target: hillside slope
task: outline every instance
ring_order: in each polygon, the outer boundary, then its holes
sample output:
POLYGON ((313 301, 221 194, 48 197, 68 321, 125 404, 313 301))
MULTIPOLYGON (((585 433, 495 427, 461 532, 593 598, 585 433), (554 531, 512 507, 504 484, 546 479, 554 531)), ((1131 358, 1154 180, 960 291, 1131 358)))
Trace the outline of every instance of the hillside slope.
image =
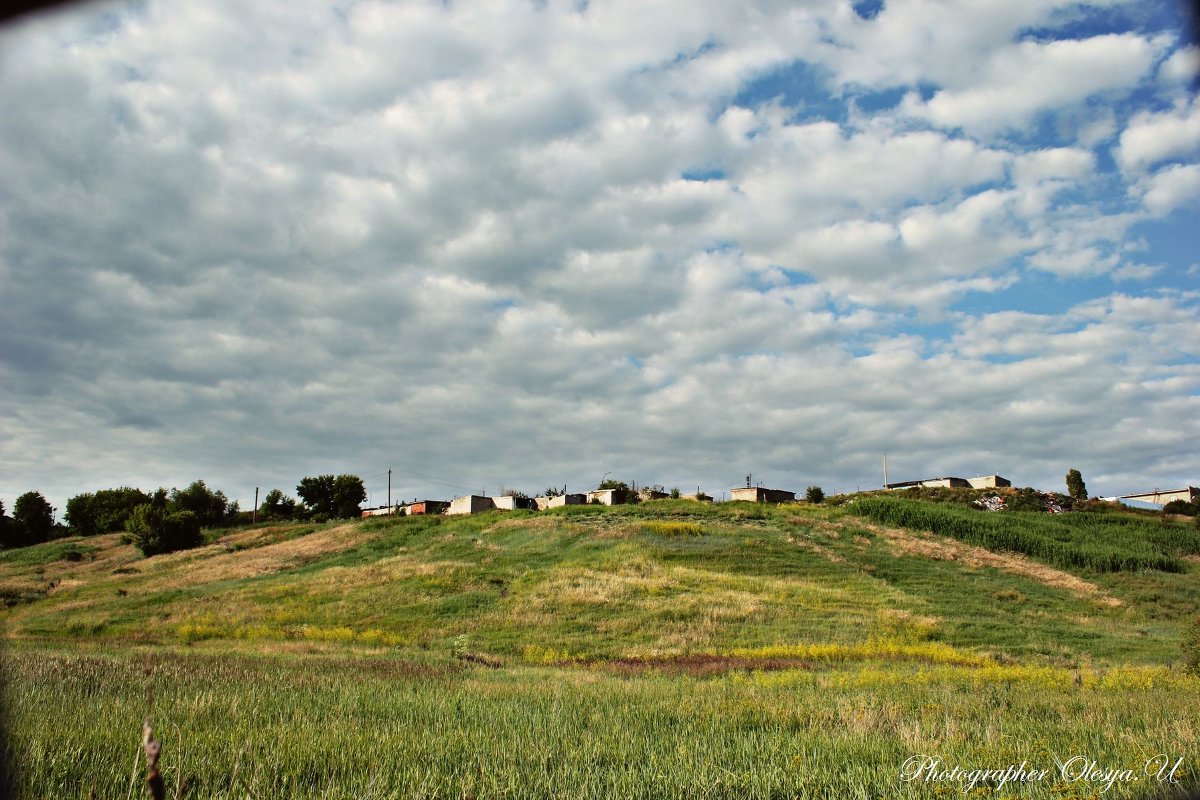
POLYGON ((1177 659, 1182 632, 1200 589, 1195 555, 1182 554, 1183 572, 1070 569, 1016 553, 989 550, 959 538, 885 525, 854 515, 854 507, 709 505, 686 501, 658 501, 634 507, 570 507, 540 514, 498 512, 470 517, 373 519, 321 526, 289 524, 231 531, 197 550, 145 559, 116 535, 64 540, 0 554, 0 590, 9 605, 1 614, 9 640, 60 641, 112 649, 149 644, 265 650, 347 646, 475 656, 494 664, 667 660, 688 656, 844 658, 870 653, 933 661, 996 657, 1056 664, 1161 664, 1177 659))

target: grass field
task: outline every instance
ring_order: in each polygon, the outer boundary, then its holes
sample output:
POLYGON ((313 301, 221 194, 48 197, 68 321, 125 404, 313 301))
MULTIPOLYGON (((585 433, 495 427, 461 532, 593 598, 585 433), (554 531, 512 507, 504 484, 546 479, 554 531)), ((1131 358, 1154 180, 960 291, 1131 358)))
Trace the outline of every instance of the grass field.
POLYGON ((1155 520, 1150 535, 1123 514, 1091 514, 1048 532, 1014 514, 1027 536, 1053 537, 1065 550, 1158 554, 1165 569, 1062 559, 1052 551, 1015 552, 955 525, 958 513, 970 524, 1013 524, 997 515, 939 506, 932 516, 894 518, 859 502, 841 508, 658 501, 634 507, 582 507, 458 518, 377 519, 330 525, 281 525, 214 533, 211 545, 145 560, 115 536, 67 540, 0 554, 0 596, 6 598, 4 672, 9 751, 21 797, 133 797, 142 718, 153 714, 170 792, 191 797, 936 797, 960 795, 968 781, 900 779, 906 759, 924 753, 965 771, 1029 764, 1051 774, 1025 784, 999 787, 994 775, 969 787, 971 796, 1142 797, 1172 788, 1142 773, 1148 759, 1170 755, 1180 787, 1195 786, 1200 775, 1200 681, 1179 670, 1180 643, 1200 597, 1194 528, 1155 520), (1075 779, 1081 759, 1094 760, 1100 772, 1075 779), (1102 773, 1130 769, 1138 780, 1102 773))

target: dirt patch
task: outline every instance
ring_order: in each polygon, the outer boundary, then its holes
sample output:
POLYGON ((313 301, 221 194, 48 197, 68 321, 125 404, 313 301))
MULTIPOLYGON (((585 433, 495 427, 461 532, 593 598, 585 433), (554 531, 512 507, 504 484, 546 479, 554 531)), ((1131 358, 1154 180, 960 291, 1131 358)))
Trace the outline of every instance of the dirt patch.
POLYGON ((971 567, 989 567, 1036 580, 1046 585, 1113 607, 1122 605, 1122 601, 1108 594, 1097 585, 1066 572, 1037 562, 1018 554, 997 552, 924 533, 920 534, 866 523, 864 527, 886 540, 894 554, 918 555, 935 560, 953 561, 971 567))
POLYGON ((776 658, 770 659, 759 659, 708 654, 693 654, 689 655, 622 658, 592 663, 591 666, 622 673, 666 672, 676 674, 686 674, 698 676, 717 675, 735 671, 777 671, 789 669, 812 669, 812 663, 799 659, 776 658))

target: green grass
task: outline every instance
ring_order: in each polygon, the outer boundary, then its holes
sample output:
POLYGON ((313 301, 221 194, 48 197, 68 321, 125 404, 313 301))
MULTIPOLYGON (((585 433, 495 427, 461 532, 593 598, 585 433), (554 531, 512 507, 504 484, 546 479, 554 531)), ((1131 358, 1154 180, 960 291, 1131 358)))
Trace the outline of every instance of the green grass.
MULTIPOLYGON (((664 501, 626 507, 566 507, 539 514, 497 512, 467 517, 374 518, 345 524, 268 526, 222 532, 211 546, 146 560, 112 535, 0 553, 0 582, 12 604, 3 611, 7 715, 23 797, 125 797, 146 704, 143 664, 151 658, 156 727, 165 745, 169 784, 187 780, 191 797, 795 797, 897 797, 897 765, 918 751, 977 768, 1082 752, 1104 763, 1127 764, 1172 747, 1194 759, 1200 734, 1200 682, 1173 668, 1200 589, 1188 533, 1119 514, 1079 514, 1029 522, 1024 532, 1087 553, 1092 546, 1164 554, 1178 561, 1178 570, 1101 571, 1068 560, 1057 576, 1091 582, 1087 591, 1005 559, 988 562, 938 555, 964 548, 959 522, 1010 516, 937 505, 930 536, 871 526, 861 516, 864 499, 844 507, 664 501), (938 543, 940 550, 905 549, 904 543, 938 543)), ((1090 797, 1096 786, 1047 782, 1018 796, 1090 797)), ((948 796, 931 785, 913 788, 912 797, 948 796)), ((1104 797, 1136 796, 1118 785, 1104 797)))
POLYGON ((987 513, 950 505, 879 496, 857 499, 848 507, 854 512, 885 524, 937 533, 994 550, 1021 553, 1064 568, 1081 568, 1097 572, 1135 571, 1149 569, 1181 573, 1185 568, 1180 556, 1200 553, 1200 530, 1177 523, 1122 515, 1079 513, 1055 515, 1031 512, 987 513))
MULTIPOLYGON (((167 789, 205 798, 280 797, 344 798, 431 797, 673 798, 900 797, 899 766, 914 753, 935 753, 947 763, 978 768, 1022 763, 1048 769, 1082 751, 1102 764, 1137 770, 1155 752, 1185 757, 1178 778, 1193 785, 1199 769, 1194 708, 1200 707, 1200 684, 1161 669, 1085 672, 1079 685, 1070 671, 1041 668, 866 667, 849 669, 736 672, 708 677, 650 672, 629 674, 586 668, 522 668, 495 670, 389 657, 278 657, 172 652, 153 656, 148 680, 141 655, 69 654, 35 649, 10 653, 4 667, 19 692, 9 693, 10 755, 30 769, 17 771, 20 797, 131 797, 139 792, 133 767, 150 685, 167 789), (71 714, 46 714, 46 708, 71 708, 71 714)), ((1069 782, 1056 775, 1019 793, 1028 798, 1085 798, 1098 794, 1099 782, 1069 782)), ((960 784, 910 784, 906 797, 958 796, 960 784)), ((1104 797, 1137 797, 1138 785, 1118 785, 1104 797)))

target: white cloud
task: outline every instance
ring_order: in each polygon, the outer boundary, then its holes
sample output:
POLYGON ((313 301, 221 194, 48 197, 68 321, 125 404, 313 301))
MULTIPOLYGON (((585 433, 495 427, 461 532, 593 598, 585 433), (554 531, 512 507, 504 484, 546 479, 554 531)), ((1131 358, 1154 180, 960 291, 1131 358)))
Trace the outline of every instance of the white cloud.
POLYGON ((1095 165, 1095 157, 1091 151, 1078 148, 1059 148, 1042 149, 1023 154, 1015 160, 1013 171, 1015 183, 1025 184, 1057 179, 1077 180, 1088 176, 1093 172, 1095 165))
POLYGON ((979 79, 968 86, 940 90, 927 102, 910 99, 910 110, 943 127, 960 127, 985 134, 1022 128, 1040 111, 1083 102, 1096 93, 1134 86, 1154 62, 1155 46, 1143 37, 1130 34, 1110 34, 1083 40, 1061 40, 1049 42, 1022 41, 993 52, 979 79))
MULTIPOLYGON (((157 3, 112 9, 114 24, 98 28, 88 8, 0 33, 0 321, 0 392, 12 422, 1 434, 3 492, 35 487, 66 495, 111 484, 180 485, 202 475, 237 498, 256 484, 290 485, 312 471, 366 471, 402 461, 461 489, 591 481, 610 468, 622 477, 720 488, 752 469, 793 485, 873 477, 878 451, 902 446, 914 471, 976 469, 971 452, 992 452, 989 465, 1025 483, 1063 474, 1062 455, 1082 446, 1114 477, 1163 463, 1197 466, 1176 419, 1196 419, 1195 298, 1156 294, 1155 281, 1184 272, 1170 254, 1136 250, 1138 220, 1176 208, 1197 190, 1185 137, 1195 106, 1167 106, 1168 88, 1141 80, 1164 49, 1147 30, 1081 40, 1017 41, 1029 29, 1053 30, 1090 11, 1068 3, 890 1, 873 21, 861 20, 845 2, 598 3, 388 4, 157 3), (1024 284, 1048 273, 1144 281, 1152 303, 1119 297, 1062 309, 1059 315, 1021 314, 1024 284), (866 87, 914 92, 914 100, 877 111, 866 87), (1123 125, 1120 175, 1098 150, 1123 125), (968 311, 982 294, 1013 311, 976 317, 968 311), (1022 128, 1043 112, 1055 117, 1047 138, 1022 128), (1135 86, 1166 93, 1149 100, 1124 93, 1135 86), (1121 431, 1095 446, 1094 429, 1121 431), (767 95, 746 91, 766 75, 767 95)), ((437 491, 416 479, 396 494, 437 491)), ((1159 69, 1160 79, 1179 70, 1175 55, 1159 69)))
POLYGON ((1170 83, 1188 83, 1200 76, 1200 48, 1195 45, 1188 45, 1177 50, 1163 62, 1158 71, 1159 80, 1170 83))
POLYGON ((1165 160, 1190 155, 1200 150, 1200 107, 1194 100, 1190 103, 1182 104, 1169 111, 1158 113, 1139 113, 1132 118, 1122 133, 1114 155, 1123 170, 1127 172, 1141 171, 1165 160))
POLYGON ((1162 216, 1183 205, 1200 194, 1200 163, 1199 164, 1175 165, 1163 169, 1148 178, 1143 186, 1142 202, 1149 211, 1156 216, 1162 216))

